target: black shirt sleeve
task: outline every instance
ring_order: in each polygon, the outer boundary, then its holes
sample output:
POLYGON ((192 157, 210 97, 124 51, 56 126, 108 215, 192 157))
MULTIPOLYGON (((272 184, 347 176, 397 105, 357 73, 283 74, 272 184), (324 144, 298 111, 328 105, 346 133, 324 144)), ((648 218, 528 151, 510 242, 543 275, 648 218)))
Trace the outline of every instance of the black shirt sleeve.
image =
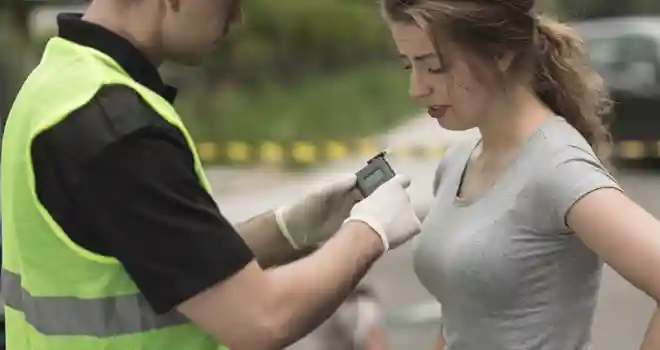
POLYGON ((73 241, 90 250, 104 255, 116 257, 134 280, 156 312, 167 312, 183 301, 231 276, 253 260, 252 253, 233 227, 219 211, 213 199, 200 183, 195 171, 192 155, 180 130, 152 116, 144 117, 148 113, 156 114, 131 91, 128 97, 126 90, 110 90, 101 92, 94 101, 39 137, 32 146, 38 197, 73 241), (75 141, 80 129, 81 120, 86 118, 87 136, 78 135, 86 144, 75 141), (143 119, 141 123, 127 123, 126 118, 143 119), (90 118, 102 118, 104 123, 92 123, 90 118), (89 133, 106 136, 94 138, 89 133))

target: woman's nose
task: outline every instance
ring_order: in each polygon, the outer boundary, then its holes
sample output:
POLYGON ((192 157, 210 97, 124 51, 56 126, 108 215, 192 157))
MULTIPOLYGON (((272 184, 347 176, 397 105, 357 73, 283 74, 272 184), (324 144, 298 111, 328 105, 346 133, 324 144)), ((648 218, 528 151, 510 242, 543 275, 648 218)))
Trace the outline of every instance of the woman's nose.
POLYGON ((412 70, 411 75, 409 93, 412 98, 417 99, 421 99, 425 98, 429 96, 433 93, 433 87, 429 84, 427 84, 424 80, 419 74, 412 70))

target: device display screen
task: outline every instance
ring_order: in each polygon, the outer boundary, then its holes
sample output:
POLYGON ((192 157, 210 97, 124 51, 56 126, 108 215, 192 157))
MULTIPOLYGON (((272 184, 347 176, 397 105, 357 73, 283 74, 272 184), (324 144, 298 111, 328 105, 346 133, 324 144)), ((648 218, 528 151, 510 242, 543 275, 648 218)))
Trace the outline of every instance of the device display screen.
POLYGON ((385 174, 382 169, 379 168, 364 178, 364 183, 366 187, 371 188, 372 188, 377 185, 385 178, 385 174))

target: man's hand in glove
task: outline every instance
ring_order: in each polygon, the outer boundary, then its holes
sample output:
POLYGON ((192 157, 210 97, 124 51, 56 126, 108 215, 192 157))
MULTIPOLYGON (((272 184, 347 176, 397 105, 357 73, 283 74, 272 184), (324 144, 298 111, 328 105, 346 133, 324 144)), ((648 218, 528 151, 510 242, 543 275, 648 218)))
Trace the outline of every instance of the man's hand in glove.
POLYGON ((354 205, 359 199, 356 195, 355 189, 357 178, 355 174, 346 174, 327 185, 309 194, 294 204, 278 208, 275 213, 279 229, 295 249, 301 249, 324 241, 337 232, 350 213, 354 205))
POLYGON ((396 175, 394 178, 383 184, 377 189, 367 198, 354 206, 347 221, 360 221, 368 225, 380 236, 385 251, 396 248, 407 242, 421 231, 421 223, 415 212, 411 202, 410 197, 406 190, 410 184, 411 181, 409 177, 402 175, 396 175))

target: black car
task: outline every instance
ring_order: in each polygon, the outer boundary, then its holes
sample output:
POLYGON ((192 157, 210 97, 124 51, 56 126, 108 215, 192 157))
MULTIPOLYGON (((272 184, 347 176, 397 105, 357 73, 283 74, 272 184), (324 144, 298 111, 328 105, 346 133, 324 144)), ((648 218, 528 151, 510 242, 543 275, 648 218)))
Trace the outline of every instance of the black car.
POLYGON ((585 41, 587 51, 592 62, 605 81, 615 103, 613 112, 610 118, 610 130, 616 145, 615 156, 626 159, 660 158, 660 16, 648 17, 624 17, 597 19, 574 23, 574 27, 579 31, 585 41))

